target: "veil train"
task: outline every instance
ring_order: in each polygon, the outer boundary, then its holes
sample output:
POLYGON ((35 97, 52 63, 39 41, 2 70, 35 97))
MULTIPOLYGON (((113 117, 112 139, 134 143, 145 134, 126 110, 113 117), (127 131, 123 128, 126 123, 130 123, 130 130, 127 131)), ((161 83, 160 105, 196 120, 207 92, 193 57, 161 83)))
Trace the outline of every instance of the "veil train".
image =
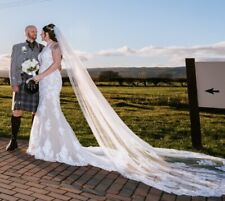
POLYGON ((219 158, 197 153, 185 151, 180 151, 172 149, 155 148, 150 145, 134 134, 120 118, 113 109, 101 93, 92 80, 86 68, 68 44, 58 27, 54 28, 58 42, 63 54, 63 61, 75 93, 83 113, 101 149, 104 153, 103 157, 107 157, 119 173, 128 178, 136 180, 170 193, 174 193, 178 195, 203 196, 220 196, 225 194, 225 159, 219 158))

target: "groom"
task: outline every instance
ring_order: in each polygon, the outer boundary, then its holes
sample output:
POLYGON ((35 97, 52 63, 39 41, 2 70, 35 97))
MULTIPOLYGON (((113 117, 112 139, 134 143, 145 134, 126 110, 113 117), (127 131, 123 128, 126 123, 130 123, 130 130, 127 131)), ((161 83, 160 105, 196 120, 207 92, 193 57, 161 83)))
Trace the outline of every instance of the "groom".
POLYGON ((24 111, 32 112, 32 122, 38 105, 39 97, 38 92, 32 94, 28 93, 25 89, 25 85, 26 81, 29 77, 29 75, 22 71, 22 66, 23 62, 29 59, 34 59, 38 60, 38 55, 44 47, 43 45, 36 42, 37 34, 37 29, 34 25, 30 25, 25 28, 25 33, 27 38, 25 42, 14 45, 12 49, 11 59, 10 76, 10 81, 12 88, 13 92, 12 105, 11 128, 11 139, 9 143, 6 148, 7 151, 12 151, 18 147, 17 142, 17 135, 19 131, 21 120, 22 115, 24 111))

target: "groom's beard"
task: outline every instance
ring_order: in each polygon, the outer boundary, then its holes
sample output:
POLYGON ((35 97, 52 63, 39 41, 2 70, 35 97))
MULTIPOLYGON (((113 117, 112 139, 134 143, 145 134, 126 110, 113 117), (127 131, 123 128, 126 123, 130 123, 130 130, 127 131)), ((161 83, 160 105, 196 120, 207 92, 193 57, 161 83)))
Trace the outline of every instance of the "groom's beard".
POLYGON ((37 39, 37 35, 29 34, 28 32, 27 37, 27 39, 32 42, 36 40, 37 39))

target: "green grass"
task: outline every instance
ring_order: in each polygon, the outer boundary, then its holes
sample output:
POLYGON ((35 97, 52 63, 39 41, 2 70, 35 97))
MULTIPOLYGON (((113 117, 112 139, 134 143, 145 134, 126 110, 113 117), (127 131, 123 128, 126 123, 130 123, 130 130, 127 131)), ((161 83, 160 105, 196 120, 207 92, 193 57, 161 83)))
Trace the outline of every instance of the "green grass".
MULTIPOLYGON (((111 87, 99 87, 99 88, 115 110, 125 123, 139 136, 153 146, 157 147, 172 148, 186 150, 193 150, 191 144, 189 114, 187 100, 187 93, 186 88, 182 87, 111 87)), ((215 156, 220 156, 225 157, 225 115, 221 114, 204 113, 201 113, 202 137, 204 149, 200 151, 215 156)), ((81 112, 77 101, 70 86, 64 86, 61 95, 61 103, 62 109, 67 119, 74 130, 79 140, 84 146, 97 145, 97 143, 81 112)), ((1 107, 0 114, 1 121, 0 126, 0 136, 10 136, 11 95, 11 91, 9 86, 0 86, 0 103, 1 107)), ((31 113, 24 113, 24 117, 21 124, 20 138, 29 138, 29 134, 31 125, 31 113)))

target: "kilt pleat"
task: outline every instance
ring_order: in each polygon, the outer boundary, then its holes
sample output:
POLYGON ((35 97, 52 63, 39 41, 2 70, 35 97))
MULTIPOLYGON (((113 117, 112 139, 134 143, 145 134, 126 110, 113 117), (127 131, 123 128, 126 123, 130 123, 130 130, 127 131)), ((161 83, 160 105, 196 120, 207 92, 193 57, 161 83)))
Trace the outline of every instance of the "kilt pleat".
POLYGON ((13 92, 12 106, 12 110, 21 110, 31 112, 36 112, 38 106, 39 100, 39 94, 38 92, 34 94, 30 94, 26 92, 25 87, 25 83, 28 78, 30 78, 30 76, 22 74, 22 82, 20 86, 19 87, 19 92, 13 92))

